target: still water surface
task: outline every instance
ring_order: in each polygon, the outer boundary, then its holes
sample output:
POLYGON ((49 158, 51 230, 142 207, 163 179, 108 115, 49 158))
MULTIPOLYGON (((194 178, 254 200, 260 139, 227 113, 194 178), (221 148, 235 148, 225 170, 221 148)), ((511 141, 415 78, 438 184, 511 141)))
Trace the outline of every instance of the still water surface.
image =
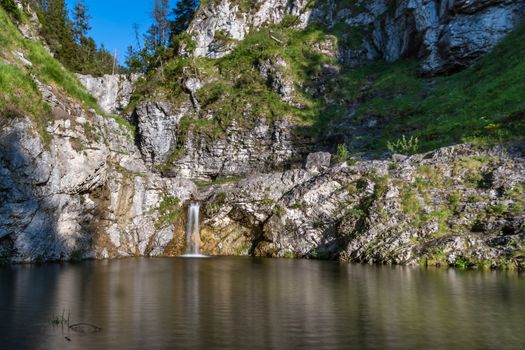
POLYGON ((93 261, 72 265, 14 266, 0 268, 0 349, 215 349, 307 349, 408 349, 525 348, 525 276, 514 273, 487 272, 351 265, 333 262, 235 258, 175 259, 131 259, 97 262, 93 261), (70 311, 71 322, 88 322, 103 328, 99 333, 84 334, 51 324, 51 320, 63 310, 70 311))

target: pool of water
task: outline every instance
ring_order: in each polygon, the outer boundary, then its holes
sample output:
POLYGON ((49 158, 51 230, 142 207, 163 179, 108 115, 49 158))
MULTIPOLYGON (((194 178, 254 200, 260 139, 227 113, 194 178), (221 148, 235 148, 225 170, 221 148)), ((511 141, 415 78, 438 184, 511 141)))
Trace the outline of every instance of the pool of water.
POLYGON ((219 348, 236 349, 343 349, 363 349, 494 348, 525 348, 525 278, 517 273, 468 271, 354 265, 331 262, 248 258, 170 259, 146 259, 138 258, 110 261, 92 261, 79 264, 56 264, 36 266, 10 266, 0 268, 0 349, 170 349, 174 348, 209 349, 219 348), (81 333, 60 325, 53 325, 51 321, 63 312, 70 315, 70 323, 86 322, 102 328, 98 333, 81 333))

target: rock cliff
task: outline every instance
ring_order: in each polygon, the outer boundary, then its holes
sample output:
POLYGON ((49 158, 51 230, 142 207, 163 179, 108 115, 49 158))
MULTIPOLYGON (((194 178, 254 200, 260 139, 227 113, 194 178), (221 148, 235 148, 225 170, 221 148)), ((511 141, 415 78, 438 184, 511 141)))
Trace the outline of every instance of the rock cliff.
POLYGON ((460 265, 494 267, 524 267, 525 230, 525 161, 522 148, 513 150, 497 148, 483 150, 464 145, 437 150, 432 153, 388 161, 367 161, 349 165, 341 163, 326 167, 326 162, 310 162, 305 169, 253 176, 234 185, 225 185, 205 196, 205 238, 209 253, 229 254, 233 252, 266 256, 324 258, 337 258, 343 261, 394 264, 460 265), (235 242, 227 246, 223 245, 227 241, 235 242))
MULTIPOLYGON (((195 56, 213 57, 181 61, 195 69, 166 68, 166 76, 173 78, 176 94, 133 96, 139 76, 77 76, 104 110, 87 108, 55 85, 43 83, 32 71, 33 63, 23 55, 5 55, 5 64, 25 70, 53 115, 44 123, 25 113, 11 113, 0 118, 0 259, 17 262, 136 256, 174 256, 183 252, 186 209, 192 199, 202 202, 202 250, 205 254, 314 258, 373 263, 442 265, 525 269, 525 153, 521 138, 500 146, 458 145, 409 156, 385 152, 376 160, 316 151, 329 148, 365 141, 386 117, 368 111, 363 120, 355 120, 361 104, 387 96, 389 104, 400 94, 391 76, 377 78, 378 70, 355 81, 341 74, 341 70, 380 58, 393 62, 403 57, 418 57, 421 74, 449 73, 466 67, 492 48, 525 17, 525 4, 520 1, 386 1, 376 0, 352 2, 256 1, 219 0, 200 7, 188 31, 196 42, 195 56), (230 52, 239 55, 252 52, 253 46, 232 52, 249 34, 279 22, 289 31, 312 26, 323 30, 305 33, 305 46, 294 46, 270 30, 269 48, 259 56, 227 58, 230 52), (309 124, 293 115, 308 112, 310 107, 317 115, 343 110, 344 117, 328 124, 320 117, 309 124), (328 129, 321 143, 306 132, 316 128, 328 129), (127 116, 109 116, 124 111, 132 99, 134 108, 127 116), (334 83, 352 85, 352 89, 335 90, 334 83), (317 64, 312 68, 301 60, 306 56, 317 64), (274 45, 290 50, 284 53, 274 45)), ((401 81, 413 84, 417 93, 428 94, 435 81, 401 81)), ((518 108, 505 120, 519 126, 523 116, 518 108)), ((417 153, 417 148, 404 138, 397 145, 409 153, 417 153)), ((482 130, 498 130, 498 124, 488 123, 482 130)), ((380 105, 387 114, 397 110, 380 105)), ((406 112, 391 118, 407 118, 406 112)))
POLYGON ((143 255, 162 255, 167 253, 174 238, 174 223, 165 218, 177 211, 181 203, 189 198, 196 189, 192 182, 182 179, 165 179, 152 172, 142 159, 140 152, 134 144, 134 132, 125 121, 102 116, 93 110, 86 111, 77 104, 59 97, 53 87, 40 84, 46 100, 55 106, 53 110, 54 118, 46 127, 48 138, 45 142, 36 130, 34 122, 25 117, 3 120, 0 135, 0 196, 2 204, 0 211, 0 257, 9 261, 21 262, 91 258, 108 258, 143 255))
POLYGON ((136 82, 142 76, 138 74, 124 75, 119 74, 115 75, 105 75, 101 77, 95 77, 88 75, 77 74, 77 76, 81 82, 86 88, 97 100, 100 106, 105 113, 121 114, 129 104, 136 82))
POLYGON ((338 1, 300 1, 260 0, 249 2, 235 0, 209 1, 199 9, 189 31, 196 42, 195 55, 217 58, 228 54, 233 46, 250 32, 270 23, 278 23, 291 16, 297 16, 296 26, 300 28, 313 23, 333 30, 339 41, 339 60, 350 65, 357 65, 366 61, 382 58, 388 61, 395 61, 403 57, 418 57, 421 61, 420 68, 421 74, 430 75, 454 71, 466 67, 492 48, 525 18, 525 4, 518 0, 451 0, 362 0, 349 3, 338 1))

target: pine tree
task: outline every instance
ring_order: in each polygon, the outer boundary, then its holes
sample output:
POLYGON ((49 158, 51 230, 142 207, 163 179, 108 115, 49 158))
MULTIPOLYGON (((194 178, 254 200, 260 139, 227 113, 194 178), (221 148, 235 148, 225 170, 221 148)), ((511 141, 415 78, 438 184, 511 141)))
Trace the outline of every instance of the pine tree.
POLYGON ((90 17, 86 6, 82 0, 77 2, 73 12, 73 21, 69 17, 66 5, 65 0, 33 0, 41 23, 41 34, 46 41, 49 47, 59 61, 69 69, 79 73, 99 75, 111 73, 113 65, 113 57, 105 48, 98 49, 95 42, 92 38, 88 37, 87 33, 90 29, 89 22, 90 17))
POLYGON ((88 13, 88 9, 84 3, 84 0, 78 0, 74 8, 73 13, 73 21, 74 19, 73 28, 73 32, 76 40, 78 44, 82 44, 83 39, 87 37, 87 32, 92 29, 89 24, 91 17, 88 13))
POLYGON ((142 50, 136 51, 131 44, 127 49, 125 63, 128 68, 129 71, 134 73, 139 72, 145 72, 145 64, 142 59, 142 50))
POLYGON ((171 39, 175 36, 180 34, 186 30, 190 24, 199 5, 199 0, 180 0, 177 4, 173 11, 173 15, 174 19, 171 24, 171 39))

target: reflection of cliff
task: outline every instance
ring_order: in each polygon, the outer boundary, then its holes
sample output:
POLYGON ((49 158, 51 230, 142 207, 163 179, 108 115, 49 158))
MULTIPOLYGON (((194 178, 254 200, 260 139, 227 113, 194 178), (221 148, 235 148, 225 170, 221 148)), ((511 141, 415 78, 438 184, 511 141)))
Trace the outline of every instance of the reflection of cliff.
POLYGON ((72 349, 99 348, 124 349, 155 348, 219 348, 244 349, 248 346, 255 349, 280 348, 416 348, 430 344, 442 349, 466 343, 471 347, 519 347, 525 343, 520 328, 525 318, 522 312, 525 303, 521 297, 525 291, 518 275, 486 272, 463 273, 452 270, 424 270, 409 268, 376 267, 311 261, 222 258, 218 259, 131 259, 108 262, 89 262, 79 265, 21 266, 0 270, 0 305, 6 322, 0 323, 0 335, 5 349, 36 348, 61 348, 65 344, 72 349), (81 335, 51 326, 48 320, 63 309, 71 310, 72 320, 93 323, 103 328, 101 333, 81 335), (498 333, 492 332, 494 322, 508 331, 498 333), (71 338, 71 343, 64 340, 64 334, 71 338))

